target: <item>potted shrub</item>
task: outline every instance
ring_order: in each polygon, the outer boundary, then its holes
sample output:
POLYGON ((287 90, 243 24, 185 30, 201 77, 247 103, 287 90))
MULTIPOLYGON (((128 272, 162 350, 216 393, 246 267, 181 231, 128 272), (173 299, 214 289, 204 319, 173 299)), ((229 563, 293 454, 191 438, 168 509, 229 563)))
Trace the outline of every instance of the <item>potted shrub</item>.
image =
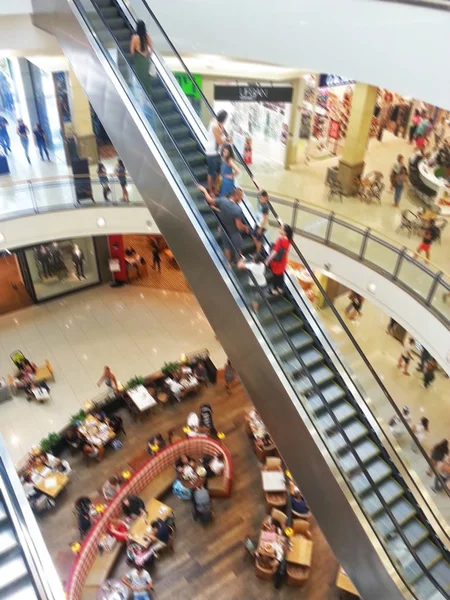
POLYGON ((53 432, 49 434, 47 438, 43 438, 40 442, 40 447, 43 452, 46 452, 51 453, 51 452, 58 443, 60 439, 58 434, 55 432, 53 432))
POLYGON ((135 376, 129 380, 126 385, 126 389, 131 389, 144 384, 145 380, 145 378, 141 376, 135 376))
POLYGON ((86 417, 87 415, 86 410, 85 412, 82 408, 79 412, 72 415, 70 421, 71 425, 78 425, 82 423, 86 417))
POLYGON ((171 376, 179 370, 181 366, 181 363, 177 362, 165 362, 161 370, 164 376, 171 376))

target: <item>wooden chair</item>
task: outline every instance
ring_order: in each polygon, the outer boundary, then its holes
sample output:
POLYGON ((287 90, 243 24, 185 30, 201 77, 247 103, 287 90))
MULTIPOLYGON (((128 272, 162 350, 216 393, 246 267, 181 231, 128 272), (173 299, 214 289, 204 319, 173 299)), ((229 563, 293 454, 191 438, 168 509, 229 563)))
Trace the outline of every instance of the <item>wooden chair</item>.
POLYGON ((284 492, 265 492, 265 499, 268 509, 269 513, 273 508, 284 508, 287 503, 287 494, 284 492))
POLYGON ((265 470, 270 471, 282 470, 282 463, 280 458, 276 457, 266 457, 265 466, 265 470))
POLYGON ((274 577, 274 571, 265 567, 262 567, 257 557, 255 559, 255 572, 256 576, 260 579, 271 581, 274 577))
POLYGON ((286 514, 276 508, 273 508, 270 514, 272 518, 280 523, 283 528, 286 524, 288 519, 286 514))
POLYGON ((301 586, 305 584, 309 577, 310 573, 310 567, 300 565, 288 564, 286 571, 286 581, 288 585, 297 585, 301 586))
POLYGON ((294 535, 297 535, 305 537, 307 539, 311 539, 310 527, 310 523, 309 522, 304 520, 294 519, 292 523, 292 527, 294 531, 294 535))
POLYGON ((292 510, 292 514, 294 519, 299 519, 304 520, 310 522, 312 517, 312 515, 311 511, 308 511, 308 512, 304 514, 295 512, 296 511, 292 510))

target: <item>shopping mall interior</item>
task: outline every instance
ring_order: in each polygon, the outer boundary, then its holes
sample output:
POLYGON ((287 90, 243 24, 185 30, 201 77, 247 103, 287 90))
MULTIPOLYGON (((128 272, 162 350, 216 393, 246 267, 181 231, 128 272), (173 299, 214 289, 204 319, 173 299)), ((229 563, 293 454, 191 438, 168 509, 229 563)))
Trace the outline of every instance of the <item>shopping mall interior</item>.
POLYGON ((450 597, 450 226, 450 87, 435 73, 444 72, 450 17, 448 0, 312 3, 233 1, 219 14, 197 0, 148 3, 144 0, 16 0, 13 6, 0 2, 0 513, 0 600, 294 599, 311 600, 439 600, 450 597), (383 39, 396 30, 391 50, 382 58, 383 39), (190 27, 178 15, 189 14, 190 27))

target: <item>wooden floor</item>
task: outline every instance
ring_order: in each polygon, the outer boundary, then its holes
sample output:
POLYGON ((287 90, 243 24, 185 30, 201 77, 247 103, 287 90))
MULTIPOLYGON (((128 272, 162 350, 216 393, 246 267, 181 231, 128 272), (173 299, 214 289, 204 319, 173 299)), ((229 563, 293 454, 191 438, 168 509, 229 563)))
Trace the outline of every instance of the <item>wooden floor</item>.
MULTIPOLYGON (((126 435, 123 448, 116 452, 107 449, 103 462, 87 468, 82 465, 78 456, 69 459, 74 469, 73 481, 59 501, 56 509, 40 520, 41 529, 61 577, 65 581, 73 559, 68 546, 77 538, 75 520, 72 511, 74 501, 78 496, 93 493, 111 473, 122 471, 128 457, 144 446, 146 440, 155 432, 166 433, 170 428, 180 429, 185 423, 186 415, 206 401, 212 404, 216 428, 226 434, 225 442, 232 455, 234 473, 232 498, 214 500, 215 521, 204 527, 192 521, 190 502, 184 502, 169 493, 163 500, 175 510, 177 526, 175 553, 164 552, 151 571, 157 593, 155 597, 159 600, 268 600, 274 598, 308 600, 335 600, 339 597, 334 584, 337 571, 337 563, 318 527, 313 525, 313 560, 310 580, 304 588, 284 586, 277 591, 271 582, 262 581, 255 578, 253 562, 242 545, 247 533, 256 538, 265 512, 259 465, 244 429, 244 413, 250 401, 239 383, 230 397, 226 393, 221 381, 179 404, 162 408, 144 422, 133 424, 126 414, 126 435)), ((122 556, 113 573, 118 576, 129 570, 122 556)))

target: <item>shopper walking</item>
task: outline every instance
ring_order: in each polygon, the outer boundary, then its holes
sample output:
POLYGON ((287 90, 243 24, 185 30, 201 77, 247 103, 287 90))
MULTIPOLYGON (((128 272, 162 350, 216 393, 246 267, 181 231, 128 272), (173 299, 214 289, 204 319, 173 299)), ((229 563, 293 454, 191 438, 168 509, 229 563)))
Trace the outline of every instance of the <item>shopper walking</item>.
POLYGON ((160 274, 161 272, 161 263, 160 250, 158 242, 155 240, 151 240, 152 250, 152 261, 153 259, 152 266, 153 270, 157 269, 160 274))
POLYGON ((223 110, 218 113, 216 118, 212 119, 209 124, 208 129, 206 147, 207 171, 207 184, 209 195, 214 196, 217 192, 218 180, 221 169, 220 147, 227 141, 231 141, 226 135, 224 125, 228 115, 226 111, 223 110))
POLYGON ((238 176, 239 172, 235 162, 235 157, 231 144, 225 144, 222 148, 220 155, 221 157, 221 185, 219 193, 220 196, 225 197, 229 196, 233 191, 235 187, 235 178, 238 176))
POLYGON ((0 116, 0 143, 6 156, 11 151, 9 134, 7 128, 9 124, 7 120, 4 116, 0 116))
POLYGON ((118 159, 115 169, 115 174, 118 179, 122 189, 123 196, 122 200, 125 202, 129 202, 129 197, 127 187, 126 169, 122 160, 118 159))
POLYGON ((403 345, 401 353, 397 363, 397 368, 403 368, 404 375, 410 376, 408 369, 409 364, 412 358, 412 352, 415 346, 415 342, 414 338, 406 336, 407 338, 403 345))
POLYGON ((412 144, 416 133, 417 127, 421 121, 422 118, 419 110, 415 108, 414 114, 411 120, 411 125, 409 131, 409 143, 412 144))
POLYGON ((404 156, 400 154, 397 157, 397 158, 392 167, 392 169, 390 175, 390 180, 391 186, 390 190, 391 194, 394 191, 398 176, 399 176, 401 169, 404 165, 404 156))
POLYGON ((150 68, 151 56, 153 52, 153 45, 150 36, 148 35, 144 21, 139 20, 136 27, 136 31, 132 36, 130 42, 130 53, 132 54, 134 67, 136 74, 141 84, 147 93, 150 93, 151 85, 150 68))
POLYGON ((22 146, 23 146, 28 163, 31 164, 31 161, 29 155, 29 129, 22 119, 18 119, 17 133, 19 136, 22 146))
POLYGON ((273 246, 271 252, 266 261, 266 266, 270 268, 273 274, 271 294, 276 295, 284 294, 284 276, 288 261, 288 255, 293 237, 293 232, 291 227, 285 224, 280 227, 280 235, 273 246))
POLYGON ((406 167, 402 166, 398 174, 395 179, 394 196, 394 201, 393 206, 397 208, 399 205, 401 197, 403 192, 404 186, 408 180, 408 175, 406 167))
POLYGON ((431 358, 431 355, 427 349, 423 346, 422 347, 421 354, 419 364, 416 369, 416 371, 418 371, 423 372, 425 363, 431 358))
POLYGON ((435 372, 437 368, 437 363, 435 359, 431 358, 425 363, 423 371, 424 377, 422 386, 424 389, 428 389, 435 378, 435 372))
POLYGON ((362 315, 361 311, 364 301, 364 297, 356 292, 351 291, 349 295, 350 303, 346 308, 344 312, 350 320, 355 321, 356 317, 362 315))
POLYGON ((425 255, 425 262, 428 263, 430 259, 430 252, 431 246, 434 241, 439 238, 440 232, 438 228, 436 227, 434 219, 430 219, 428 227, 424 231, 422 235, 422 241, 417 248, 414 256, 416 260, 423 251, 425 255))
POLYGON ((232 392, 231 387, 232 385, 235 381, 236 376, 236 372, 230 360, 228 359, 225 365, 224 370, 224 376, 225 386, 228 394, 231 395, 232 392))
POLYGON ((450 477, 450 457, 446 456, 442 461, 437 464, 437 470, 440 476, 444 481, 443 485, 438 477, 435 477, 434 485, 430 488, 435 493, 443 489, 444 485, 448 487, 447 481, 450 477))
POLYGON ((118 391, 118 385, 117 380, 115 376, 111 371, 109 366, 105 366, 102 376, 97 383, 98 388, 104 382, 107 387, 107 391, 108 397, 114 397, 116 392, 118 391))
MULTIPOLYGON (((415 435, 420 445, 424 448, 424 444, 428 437, 429 431, 429 419, 425 417, 422 417, 419 422, 412 428, 415 435)), ((413 452, 417 453, 417 447, 413 439, 411 449, 412 447, 413 452)))
POLYGON ((112 191, 109 185, 109 179, 107 174, 106 167, 102 162, 98 163, 97 174, 99 178, 99 181, 102 187, 104 201, 109 202, 108 194, 112 191))
POLYGON ((36 123, 34 130, 33 128, 33 133, 35 137, 36 144, 39 150, 41 160, 45 160, 44 156, 50 161, 47 145, 47 141, 45 133, 40 124, 41 123, 36 123))
MULTIPOLYGON (((433 447, 430 454, 430 458, 434 467, 438 466, 436 465, 441 462, 449 455, 449 443, 447 439, 444 439, 433 447)), ((427 475, 430 476, 432 475, 432 470, 430 467, 427 471, 427 475)))

